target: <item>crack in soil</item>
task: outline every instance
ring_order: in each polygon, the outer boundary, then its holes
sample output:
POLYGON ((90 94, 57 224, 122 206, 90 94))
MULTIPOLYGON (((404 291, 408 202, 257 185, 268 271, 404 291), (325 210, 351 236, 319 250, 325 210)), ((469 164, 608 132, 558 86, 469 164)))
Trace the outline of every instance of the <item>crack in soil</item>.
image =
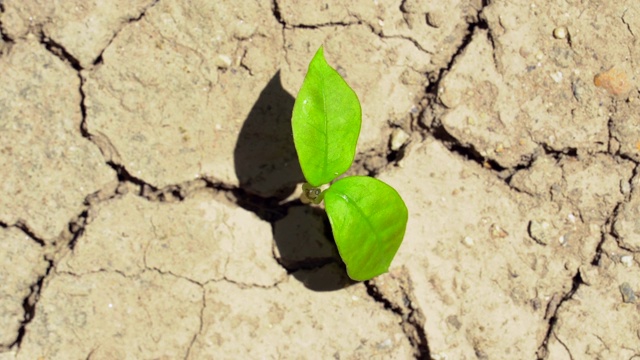
MULTIPOLYGON (((433 115, 433 117, 430 125, 423 125, 428 135, 440 142, 451 152, 466 159, 477 163, 483 167, 491 170, 495 173, 502 173, 508 170, 508 174, 499 177, 508 184, 507 179, 511 178, 515 172, 530 167, 533 162, 533 156, 524 163, 509 169, 502 166, 495 160, 481 155, 479 151, 471 144, 465 144, 448 132, 440 120, 433 115)), ((461 43, 445 66, 433 72, 425 74, 430 81, 428 86, 426 87, 424 97, 417 102, 430 104, 424 108, 417 117, 422 118, 430 114, 437 114, 443 106, 438 99, 439 90, 446 74, 450 71, 458 59, 472 42, 474 37, 479 31, 489 29, 488 23, 482 16, 483 9, 491 3, 488 1, 483 1, 483 5, 476 14, 477 22, 470 23, 466 34, 462 39, 461 43)))
POLYGON ((5 224, 0 224, 1 226, 6 228, 9 227, 13 227, 17 228, 27 235, 27 237, 28 237, 42 247, 45 247, 46 243, 45 240, 37 236, 33 230, 31 230, 24 220, 18 220, 15 224, 11 225, 5 224))
POLYGON ((635 40, 636 36, 630 24, 625 17, 629 9, 625 9, 625 10, 621 16, 620 17, 621 20, 626 27, 628 31, 632 36, 635 40))
POLYGON ((481 17, 484 6, 477 14, 478 21, 470 23, 466 34, 462 39, 462 41, 458 48, 449 60, 445 66, 439 69, 437 75, 433 73, 429 74, 431 80, 426 89, 427 94, 433 95, 433 100, 437 99, 438 89, 440 88, 440 84, 447 72, 451 70, 456 61, 464 52, 471 43, 477 30, 486 30, 489 28, 487 22, 481 17))
POLYGON ((23 299, 22 308, 23 306, 24 315, 19 328, 17 337, 13 344, 8 345, 10 349, 15 348, 19 349, 26 333, 26 328, 30 322, 34 319, 36 312, 36 308, 42 289, 44 281, 50 273, 54 266, 53 260, 49 259, 45 256, 45 260, 48 262, 48 266, 44 274, 38 277, 35 283, 30 286, 30 293, 23 299))
POLYGON ((286 23, 283 18, 281 14, 277 0, 272 0, 271 8, 273 16, 275 17, 276 21, 282 25, 284 28, 286 25, 286 23))
POLYGON ((111 45, 114 40, 126 26, 137 22, 143 19, 148 11, 159 3, 160 0, 154 0, 154 1, 142 9, 142 11, 137 16, 127 19, 127 23, 122 26, 116 31, 114 33, 107 43, 107 44, 93 61, 91 65, 95 66, 99 65, 103 63, 103 55, 107 48, 111 45))
POLYGON ((405 335, 414 349, 414 354, 416 359, 432 360, 432 359, 424 327, 425 320, 424 316, 419 308, 415 307, 412 292, 409 285, 405 279, 390 279, 397 284, 402 294, 402 304, 398 304, 389 299, 382 293, 374 280, 365 281, 364 284, 366 286, 367 294, 375 301, 382 304, 385 310, 390 311, 401 319, 401 324, 405 335))
MULTIPOLYGON (((548 358, 549 352, 548 346, 550 337, 553 335, 566 349, 570 353, 568 348, 560 340, 554 332, 554 329, 558 319, 558 313, 565 301, 570 300, 581 285, 586 284, 580 275, 580 267, 572 279, 572 285, 570 290, 557 302, 552 298, 548 305, 546 319, 548 316, 548 325, 547 332, 544 339, 538 348, 536 355, 538 360, 544 360, 548 358)), ((599 266, 603 251, 603 247, 608 235, 616 237, 613 231, 613 223, 618 215, 620 208, 624 203, 629 201, 630 194, 628 194, 624 200, 616 204, 610 215, 605 222, 600 241, 596 247, 595 253, 590 263, 593 266, 599 266)), ((637 166, 628 182, 631 182, 636 175, 637 175, 637 166)), ((623 248, 618 242, 618 247, 623 248)))
POLYGON ((409 36, 404 35, 400 34, 389 35, 385 34, 382 30, 376 30, 376 27, 370 23, 361 19, 354 15, 359 20, 351 24, 347 24, 345 25, 365 24, 369 29, 372 33, 376 35, 382 39, 398 39, 407 41, 411 43, 420 51, 427 54, 432 55, 435 53, 426 49, 415 39, 409 36))
POLYGON ((39 41, 46 49, 48 51, 57 57, 64 62, 67 63, 77 72, 81 71, 83 69, 78 59, 74 57, 71 53, 67 51, 65 47, 61 44, 47 36, 44 31, 40 30, 38 35, 39 37, 39 41))
POLYGON ((569 356, 570 360, 574 360, 574 358, 568 346, 559 338, 557 334, 554 334, 554 338, 564 347, 567 352, 567 353, 569 356))
POLYGON ((363 24, 360 20, 352 22, 331 22, 315 24, 297 24, 293 25, 286 22, 286 21, 283 17, 277 0, 272 0, 271 8, 272 14, 278 23, 280 23, 284 28, 291 29, 317 29, 325 27, 342 27, 363 24))
POLYGON ((284 25, 287 29, 318 29, 326 27, 345 27, 355 25, 360 25, 363 23, 360 21, 355 21, 353 22, 332 22, 316 24, 298 24, 292 25, 285 22, 284 25))
MULTIPOLYGON (((298 199, 284 203, 277 197, 263 197, 249 193, 241 188, 229 188, 225 187, 221 184, 211 184, 208 186, 220 191, 224 191, 235 205, 253 213, 262 220, 267 222, 271 225, 272 233, 274 240, 272 251, 273 257, 280 266, 285 269, 288 275, 294 275, 296 272, 317 270, 329 265, 336 264, 343 264, 340 260, 334 257, 327 257, 307 258, 300 260, 292 260, 276 256, 275 250, 278 242, 275 231, 277 222, 287 216, 289 209, 302 205, 302 202, 298 199)), ((324 223, 325 237, 333 242, 333 236, 326 215, 323 219, 324 223)))
POLYGON ((202 306, 200 310, 199 323, 199 329, 194 335, 188 347, 184 358, 185 360, 189 359, 189 356, 192 349, 198 338, 201 334, 203 330, 204 326, 204 312, 206 308, 206 292, 204 288, 202 288, 202 306))
MULTIPOLYGON (((66 244, 68 249, 72 251, 79 238, 83 235, 90 220, 89 215, 93 206, 98 203, 118 196, 118 186, 111 189, 108 185, 107 188, 88 195, 84 201, 85 208, 74 218, 68 224, 68 229, 51 242, 51 246, 55 249, 60 244, 66 244)), ((55 268, 56 260, 62 253, 58 252, 51 258, 45 255, 48 266, 45 273, 39 277, 35 283, 30 286, 30 293, 23 301, 24 316, 19 329, 17 338, 8 348, 19 348, 24 338, 28 324, 34 319, 38 303, 44 282, 55 268)), ((80 104, 81 118, 80 132, 83 137, 95 144, 92 140, 92 136, 86 129, 86 117, 85 95, 82 87, 84 81, 81 75, 82 67, 79 61, 60 44, 49 38, 42 32, 40 32, 40 43, 51 53, 64 62, 69 64, 77 73, 80 83, 79 91, 81 98, 80 104)), ((169 194, 174 197, 182 198, 177 186, 171 186, 164 189, 157 189, 144 181, 130 175, 123 166, 107 162, 114 170, 118 176, 119 184, 131 183, 140 187, 140 195, 152 200, 155 196, 159 201, 166 201, 169 194)), ((14 226, 22 231, 30 238, 43 247, 47 245, 45 241, 39 238, 27 225, 24 221, 18 221, 14 226)), ((8 224, 0 224, 6 228, 8 224)))
POLYGON ((572 285, 570 290, 565 294, 562 297, 557 303, 552 300, 549 302, 547 311, 552 314, 549 316, 547 332, 536 353, 536 360, 547 360, 549 353, 548 344, 549 346, 549 340, 553 332, 558 319, 558 313, 564 302, 571 299, 580 286, 584 283, 578 270, 572 279, 572 285))
POLYGON ((472 144, 465 145, 448 132, 437 118, 429 130, 430 135, 444 145, 449 151, 462 157, 467 160, 475 162, 482 166, 484 168, 492 170, 494 172, 499 173, 508 170, 494 160, 483 156, 480 153, 472 144))
MULTIPOLYGON (((632 194, 639 190, 632 185, 629 193, 625 195, 625 199, 617 204, 616 205, 611 215, 607 221, 606 225, 608 228, 608 234, 612 236, 616 241, 617 246, 621 249, 627 251, 634 253, 637 251, 624 245, 621 236, 614 231, 613 226, 619 215, 622 205, 630 202, 632 194)), ((592 262, 593 265, 598 265, 601 257, 602 249, 601 249, 605 241, 604 236, 598 246, 598 251, 592 262)), ((634 180, 640 176, 640 165, 636 165, 632 171, 632 175, 627 182, 631 185, 636 181, 634 180)))
MULTIPOLYGON (((300 204, 294 201, 281 205, 278 198, 262 197, 251 194, 241 188, 236 188, 204 178, 198 179, 181 184, 173 184, 162 188, 158 188, 140 178, 133 176, 123 165, 110 160, 106 162, 116 173, 120 186, 127 184, 134 185, 139 189, 138 194, 150 201, 181 201, 189 197, 189 189, 204 188, 223 193, 238 206, 254 213, 261 219, 270 223, 273 229, 276 221, 286 216, 288 208, 300 204)), ((366 281, 365 285, 368 293, 374 300, 402 319, 402 324, 405 334, 414 348, 419 359, 431 359, 427 338, 424 329, 424 316, 418 308, 414 308, 413 302, 406 300, 404 306, 393 302, 384 296, 374 282, 366 281)), ((510 170, 511 174, 504 179, 508 184, 513 174, 530 166, 536 157, 532 157, 527 163, 512 169, 504 168, 492 159, 485 158, 471 145, 465 145, 449 133, 437 119, 427 130, 432 137, 444 144, 451 152, 489 168, 497 173, 510 170)), ((476 30, 489 28, 486 21, 481 19, 480 15, 489 2, 483 0, 483 7, 478 13, 478 21, 469 25, 469 29, 461 44, 446 66, 425 76, 434 79, 426 89, 422 100, 432 100, 432 106, 442 106, 437 103, 437 91, 443 78, 471 42, 476 30)), ((96 143, 93 135, 89 133, 86 126, 87 114, 83 86, 85 82, 80 73, 83 69, 79 61, 60 44, 40 32, 40 41, 46 49, 76 70, 80 79, 80 108, 82 116, 80 131, 83 136, 94 144, 105 154, 100 145, 96 143)), ((24 316, 17 340, 11 345, 19 348, 26 331, 26 327, 34 318, 43 283, 55 265, 55 260, 47 259, 49 265, 46 271, 30 288, 30 293, 23 301, 24 316)), ((552 334, 557 338, 553 331, 558 318, 558 312, 565 301, 570 300, 583 282, 578 271, 572 279, 571 289, 562 297, 550 311, 546 336, 538 348, 537 359, 542 360, 548 356, 548 343, 552 334)), ((89 222, 89 214, 92 206, 105 199, 85 200, 86 208, 69 223, 69 234, 60 242, 68 244, 71 250, 83 234, 89 222)), ((303 260, 286 265, 276 258, 279 264, 290 274, 297 271, 317 269, 336 262, 335 258, 323 258, 303 260)), ((274 17, 284 28, 318 29, 322 27, 360 25, 362 21, 350 23, 330 23, 314 25, 288 25, 282 17, 277 0, 272 1, 272 12, 274 17)), ((379 167, 363 168, 375 176, 383 169, 402 158, 405 151, 401 151, 375 154, 387 158, 387 163, 379 167)), ((564 156, 577 157, 577 148, 568 148, 560 151, 552 149, 545 144, 540 144, 546 153, 557 159, 564 156)), ((184 358, 189 356, 192 347, 202 330, 203 324, 202 318, 206 307, 205 296, 203 292, 203 305, 201 309, 200 328, 193 338, 184 358)), ((22 222, 15 225, 44 248, 45 242, 40 239, 22 222)), ((605 237, 604 234, 596 249, 592 264, 598 265, 605 237)), ((422 51, 426 51, 420 47, 416 40, 405 36, 386 36, 380 33, 375 33, 382 38, 400 38, 410 41, 422 51)), ((136 18, 130 19, 129 24, 141 20, 147 11, 160 1, 156 0, 150 5, 136 18)), ((101 63, 103 53, 122 29, 119 29, 94 62, 93 66, 101 63)), ((6 42, 14 42, 6 35, 0 21, 0 35, 6 42)), ((615 208, 610 220, 616 218, 621 202, 615 208)), ((109 193, 110 198, 118 196, 118 190, 109 193)), ((403 288, 403 295, 407 300, 410 294, 403 288)), ((635 167, 632 178, 638 174, 638 167, 635 167)), ((0 13, 5 9, 0 1, 0 13)), ((148 269, 162 273, 159 269, 148 269)), ((620 153, 611 155, 622 157, 620 153)), ((240 282, 237 286, 247 286, 240 282)), ((222 280, 236 283, 225 278, 222 280)), ((4 228, 9 225, 1 224, 4 228)))

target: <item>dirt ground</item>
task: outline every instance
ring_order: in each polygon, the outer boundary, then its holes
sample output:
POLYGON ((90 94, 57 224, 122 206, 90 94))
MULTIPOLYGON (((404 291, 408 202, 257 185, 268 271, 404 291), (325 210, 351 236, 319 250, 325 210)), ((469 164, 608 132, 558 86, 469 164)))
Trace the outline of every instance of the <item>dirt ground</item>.
POLYGON ((635 0, 597 1, 452 0, 200 1, 177 0, 39 1, 0 0, 0 359, 467 359, 640 359, 640 3, 635 0), (349 282, 331 239, 331 231, 322 209, 303 205, 298 199, 302 178, 291 139, 290 118, 293 103, 313 53, 323 43, 328 61, 344 76, 363 102, 363 129, 352 174, 369 174, 392 184, 406 200, 410 217, 405 239, 388 273, 363 283, 349 282))

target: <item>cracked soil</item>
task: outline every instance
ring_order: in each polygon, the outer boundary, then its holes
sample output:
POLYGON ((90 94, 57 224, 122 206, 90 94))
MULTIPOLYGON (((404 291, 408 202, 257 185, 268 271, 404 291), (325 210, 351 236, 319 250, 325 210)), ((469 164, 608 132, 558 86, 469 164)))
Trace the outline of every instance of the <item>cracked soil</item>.
POLYGON ((302 2, 291 0, 219 1, 156 0, 114 1, 0 1, 0 359, 412 359, 640 359, 640 3, 633 1, 564 0, 551 2, 512 0, 391 1, 373 0, 302 2), (406 201, 410 215, 406 237, 388 273, 361 284, 347 279, 322 210, 299 202, 301 175, 291 137, 290 118, 293 103, 313 53, 322 43, 329 62, 344 76, 362 101, 363 123, 353 174, 375 175, 396 188, 406 201))

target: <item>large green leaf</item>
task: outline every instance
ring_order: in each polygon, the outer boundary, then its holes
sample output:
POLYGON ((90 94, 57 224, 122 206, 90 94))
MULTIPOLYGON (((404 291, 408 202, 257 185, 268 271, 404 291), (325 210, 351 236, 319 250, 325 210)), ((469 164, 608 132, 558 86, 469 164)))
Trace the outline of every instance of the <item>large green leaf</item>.
POLYGON ((380 180, 364 176, 352 176, 340 180, 331 185, 324 193, 324 200, 335 240, 341 257, 347 267, 348 274, 352 279, 361 281, 370 279, 387 271, 403 239, 408 218, 408 211, 404 202, 396 190, 380 180))
POLYGON ((316 187, 328 183, 347 170, 352 165, 361 125, 361 110, 360 103, 355 93, 335 70, 327 64, 323 54, 323 48, 320 47, 311 62, 307 73, 294 105, 292 119, 292 127, 295 145, 302 171, 308 183, 316 187))

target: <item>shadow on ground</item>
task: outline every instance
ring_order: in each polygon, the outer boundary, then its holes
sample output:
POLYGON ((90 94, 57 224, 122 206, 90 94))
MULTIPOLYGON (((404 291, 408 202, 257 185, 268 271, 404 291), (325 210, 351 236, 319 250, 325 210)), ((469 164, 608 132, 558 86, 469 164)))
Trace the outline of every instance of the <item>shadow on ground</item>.
POLYGON ((241 188, 236 194, 240 206, 255 213, 263 219, 272 223, 279 261, 292 275, 310 289, 316 291, 331 291, 340 289, 352 283, 348 277, 337 251, 326 216, 321 209, 303 205, 298 201, 281 204, 282 200, 291 195, 297 184, 304 181, 295 150, 290 122, 295 98, 281 86, 280 73, 277 71, 262 91, 244 123, 239 135, 234 152, 235 169, 241 188))
POLYGON ((262 91, 244 123, 240 132, 234 152, 235 171, 240 182, 240 187, 249 193, 264 197, 274 197, 282 200, 293 192, 296 185, 304 180, 298 161, 293 142, 290 122, 294 99, 281 85, 279 70, 271 79, 262 91))

